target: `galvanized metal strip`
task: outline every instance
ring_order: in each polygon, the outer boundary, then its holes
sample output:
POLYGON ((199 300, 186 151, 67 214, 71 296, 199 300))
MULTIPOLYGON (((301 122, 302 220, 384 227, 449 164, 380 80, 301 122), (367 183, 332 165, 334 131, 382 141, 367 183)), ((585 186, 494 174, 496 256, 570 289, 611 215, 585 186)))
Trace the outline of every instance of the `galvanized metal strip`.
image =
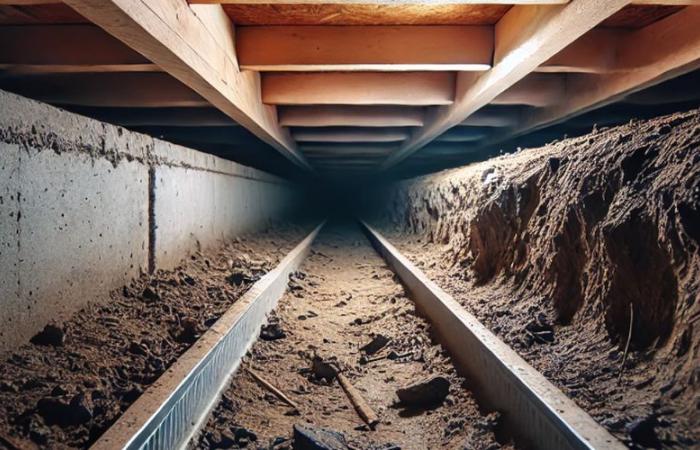
POLYGON ((420 312, 429 319, 443 344, 448 350, 461 372, 468 377, 470 384, 482 405, 502 412, 506 421, 522 445, 533 448, 549 450, 580 449, 626 449, 624 445, 595 421, 569 398, 483 325, 450 296, 429 279, 382 236, 366 223, 362 222, 366 234, 376 249, 397 274, 411 294, 420 312))
POLYGON ((249 291, 234 303, 231 308, 146 391, 90 449, 96 450, 129 449, 165 450, 184 448, 189 440, 199 429, 215 404, 255 338, 268 313, 274 308, 286 289, 289 275, 297 269, 308 253, 313 241, 322 227, 323 223, 317 227, 280 262, 276 268, 269 272, 252 286, 249 291))

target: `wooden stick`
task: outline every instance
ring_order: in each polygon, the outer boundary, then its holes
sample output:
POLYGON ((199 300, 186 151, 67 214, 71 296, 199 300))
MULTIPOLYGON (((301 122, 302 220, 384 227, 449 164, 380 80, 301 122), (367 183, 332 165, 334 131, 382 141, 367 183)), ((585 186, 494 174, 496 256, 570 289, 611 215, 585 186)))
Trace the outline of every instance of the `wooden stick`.
POLYGON ((628 353, 630 343, 632 334, 633 322, 634 314, 633 305, 630 301, 630 317, 628 335, 625 347, 622 361, 618 378, 618 383, 620 382, 623 374, 628 353))
POLYGON ((268 390, 285 403, 297 411, 301 411, 300 410, 297 404, 289 398, 282 392, 251 369, 246 369, 247 372, 262 386, 268 390))
POLYGON ((339 373, 338 372, 337 377, 343 389, 359 415, 372 430, 379 423, 379 419, 375 412, 371 408, 358 391, 343 374, 339 373))

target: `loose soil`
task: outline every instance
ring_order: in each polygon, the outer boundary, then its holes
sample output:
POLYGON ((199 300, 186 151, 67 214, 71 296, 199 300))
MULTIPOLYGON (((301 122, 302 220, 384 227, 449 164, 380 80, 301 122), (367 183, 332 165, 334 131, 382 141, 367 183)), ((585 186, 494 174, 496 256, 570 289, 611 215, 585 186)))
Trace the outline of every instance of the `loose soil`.
POLYGON ((28 344, 5 356, 0 364, 0 448, 87 448, 209 327, 258 279, 277 264, 311 229, 307 226, 279 224, 273 230, 244 236, 223 244, 218 250, 195 253, 174 270, 145 275, 78 312, 68 322, 49 325, 28 344))
POLYGON ((594 130, 591 134, 512 154, 463 168, 403 182, 381 198, 389 215, 374 218, 390 241, 465 307, 616 436, 634 448, 700 448, 700 266, 700 111, 695 110, 609 129, 594 130))
MULTIPOLYGON (((348 446, 339 448, 374 449, 405 449, 454 448, 485 449, 513 448, 497 444, 494 432, 500 426, 498 413, 483 414, 442 347, 431 339, 431 325, 416 314, 414 306, 381 258, 375 252, 357 226, 332 224, 322 231, 312 249, 312 253, 290 282, 290 288, 270 318, 284 333, 284 337, 273 340, 260 339, 253 345, 193 448, 240 448, 250 444, 256 448, 290 449, 294 445, 291 441, 294 424, 317 427, 341 433, 348 446), (442 376, 450 382, 449 395, 441 402, 425 407, 408 408, 398 404, 397 389, 433 376, 442 376), (380 422, 372 432, 359 416, 337 380, 319 378, 322 367, 316 372, 310 369, 315 356, 339 369, 359 391, 380 418, 380 422), (250 368, 282 391, 299 406, 299 416, 251 377, 250 368), (375 348, 361 349, 380 335, 390 339, 383 348, 377 339, 375 348)), ((263 334, 266 339, 280 335, 263 326, 263 334)))

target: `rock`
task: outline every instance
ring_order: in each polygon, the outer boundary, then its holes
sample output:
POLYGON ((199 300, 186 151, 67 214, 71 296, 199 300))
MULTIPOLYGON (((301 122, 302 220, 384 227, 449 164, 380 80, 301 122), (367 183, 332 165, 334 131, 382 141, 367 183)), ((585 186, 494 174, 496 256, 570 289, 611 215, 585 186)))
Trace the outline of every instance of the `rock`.
POLYGON ((312 372, 317 379, 324 379, 329 382, 336 378, 337 374, 337 369, 332 365, 321 358, 315 355, 312 361, 312 372))
POLYGON ((199 328, 197 320, 191 317, 187 317, 181 321, 180 330, 177 337, 180 342, 191 343, 195 342, 199 337, 199 328))
POLYGON ((264 340, 269 341, 281 339, 286 337, 285 331, 281 329, 280 324, 275 322, 261 326, 260 339, 264 340))
POLYGON ((30 342, 36 345, 51 346, 62 346, 65 341, 65 333, 62 327, 56 324, 47 324, 42 331, 31 338, 30 342))
POLYGON ((148 350, 143 344, 132 341, 129 347, 129 352, 133 354, 144 356, 148 355, 148 350))
POLYGON ((243 271, 239 270, 237 270, 233 272, 227 277, 227 281, 231 284, 237 286, 239 286, 248 279, 248 274, 243 271))
POLYGON ((450 382, 445 377, 439 376, 434 377, 418 382, 403 388, 398 389, 396 393, 402 404, 408 406, 422 406, 439 404, 446 398, 449 393, 450 382))
POLYGON ((390 342, 389 338, 381 334, 377 334, 369 343, 359 349, 363 351, 368 355, 371 355, 378 352, 382 349, 390 342))
POLYGON ((294 425, 293 430, 293 450, 348 450, 349 448, 343 434, 320 427, 314 427, 307 425, 294 425))
POLYGON ((559 158, 554 157, 550 157, 548 160, 548 164, 549 168, 552 173, 556 173, 560 166, 561 162, 559 158))
POLYGON ((37 411, 44 419, 47 425, 57 425, 63 428, 80 425, 89 422, 92 418, 92 408, 90 403, 84 394, 80 393, 71 399, 69 403, 64 402, 62 399, 49 397, 45 397, 39 400, 37 404, 37 411))
POLYGON ((161 299, 160 295, 152 288, 148 285, 142 292, 142 299, 148 302, 151 302, 160 301, 161 299))
POLYGON ((635 420, 627 425, 626 429, 629 434, 632 441, 638 446, 652 448, 661 448, 661 444, 654 428, 659 424, 656 416, 652 415, 645 418, 640 418, 635 420))
POLYGON ((247 429, 243 427, 237 426, 231 426, 230 429, 234 436, 237 445, 242 446, 241 444, 244 442, 248 443, 249 442, 257 442, 258 438, 254 432, 247 429))

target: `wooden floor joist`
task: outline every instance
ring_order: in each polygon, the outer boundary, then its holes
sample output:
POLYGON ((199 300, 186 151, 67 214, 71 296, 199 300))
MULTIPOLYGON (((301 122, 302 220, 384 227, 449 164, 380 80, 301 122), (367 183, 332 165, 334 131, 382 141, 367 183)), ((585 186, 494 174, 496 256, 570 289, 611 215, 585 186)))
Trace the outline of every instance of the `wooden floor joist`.
POLYGON ((377 128, 349 127, 326 127, 322 128, 300 128, 293 131, 292 136, 299 142, 399 142, 407 139, 410 135, 406 129, 393 127, 377 128))
POLYGON ((490 68, 493 45, 492 28, 487 26, 359 26, 350 28, 331 26, 271 26, 267 27, 238 27, 236 36, 239 60, 242 68, 261 71, 365 71, 369 70, 392 71, 419 71, 438 70, 481 71, 490 68))
POLYGON ((559 102, 564 96, 566 92, 566 79, 564 75, 560 74, 546 74, 532 73, 519 81, 493 99, 490 104, 495 105, 524 105, 528 106, 541 107, 553 105, 559 102))
POLYGON ((130 127, 134 126, 207 127, 233 126, 237 125, 231 118, 225 115, 215 108, 209 107, 197 108, 193 107, 183 108, 166 108, 162 107, 146 108, 71 108, 74 112, 103 121, 114 124, 130 127))
POLYGON ((466 81, 458 80, 454 104, 437 109, 432 115, 424 127, 383 163, 382 167, 386 169, 393 166, 450 128, 461 122, 533 71, 588 31, 626 5, 628 0, 578 0, 570 4, 532 7, 515 6, 506 13, 496 26, 494 67, 473 82, 471 77, 466 81))
POLYGON ((394 143, 336 143, 332 144, 326 143, 301 143, 300 148, 305 154, 312 155, 324 155, 328 154, 335 155, 387 155, 399 147, 394 143))
POLYGON ((301 167, 311 170, 303 155, 297 151, 296 145, 287 132, 278 125, 275 109, 265 105, 261 102, 259 74, 253 72, 239 71, 233 40, 233 28, 220 5, 199 5, 196 12, 183 1, 169 0, 108 0, 101 2, 86 0, 66 0, 67 4, 79 13, 141 54, 192 89, 209 102, 301 167))
POLYGON ((97 26, 91 25, 25 25, 21 26, 0 26, 0 64, 60 66, 77 66, 151 64, 151 61, 132 49, 97 26))
POLYGON ((312 105, 314 106, 278 106, 279 121, 282 126, 309 127, 349 126, 372 127, 418 127, 423 125, 424 108, 420 107, 391 106, 312 105))
POLYGON ((114 73, 68 74, 34 75, 30 77, 0 77, 0 88, 16 92, 28 97, 55 104, 97 107, 143 108, 148 107, 205 107, 210 106, 209 102, 177 80, 164 73, 114 73))
POLYGON ((451 105, 454 94, 454 72, 392 72, 388 73, 374 72, 331 72, 329 73, 264 73, 262 80, 262 88, 263 102, 267 104, 284 105, 405 105, 411 106, 426 105, 451 105))

